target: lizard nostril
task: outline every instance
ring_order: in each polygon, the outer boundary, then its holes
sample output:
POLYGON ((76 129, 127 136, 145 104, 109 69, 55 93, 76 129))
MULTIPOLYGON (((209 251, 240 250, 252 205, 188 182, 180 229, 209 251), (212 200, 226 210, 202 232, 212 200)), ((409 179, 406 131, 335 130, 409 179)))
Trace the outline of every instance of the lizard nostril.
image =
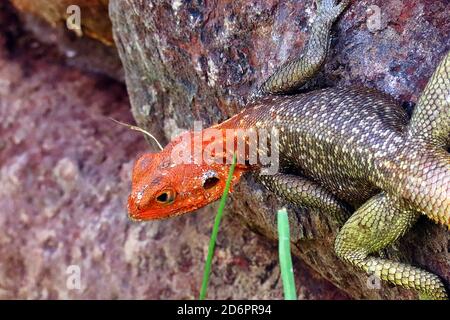
POLYGON ((128 214, 131 219, 135 220, 138 218, 139 208, 133 196, 131 194, 128 199, 127 208, 128 214))

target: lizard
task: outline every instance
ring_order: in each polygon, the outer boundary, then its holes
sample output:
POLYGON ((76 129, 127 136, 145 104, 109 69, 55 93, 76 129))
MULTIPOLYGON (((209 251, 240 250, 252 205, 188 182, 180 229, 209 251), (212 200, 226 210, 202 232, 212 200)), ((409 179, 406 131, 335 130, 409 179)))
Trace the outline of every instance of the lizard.
MULTIPOLYGON (((225 121, 199 132, 188 131, 175 138, 159 152, 143 154, 134 164, 132 175, 132 189, 128 199, 128 212, 131 219, 139 221, 170 218, 193 211, 219 199, 223 192, 231 163, 220 161, 211 163, 188 161, 181 163, 174 161, 174 153, 194 147, 196 136, 215 129, 227 140, 225 130, 248 130, 265 129, 278 131, 279 139, 275 141, 279 150, 280 168, 276 174, 262 175, 260 165, 251 165, 246 160, 236 164, 231 184, 231 192, 244 173, 253 172, 260 183, 281 198, 301 207, 315 209, 334 216, 341 225, 335 240, 334 251, 339 258, 362 271, 388 282, 417 291, 421 297, 436 299, 448 299, 445 286, 437 275, 417 267, 384 258, 379 252, 401 238, 414 224, 420 215, 424 215, 438 223, 450 228, 450 156, 447 149, 450 145, 450 52, 446 54, 429 80, 419 99, 410 119, 398 102, 390 96, 372 89, 360 87, 333 87, 298 93, 298 88, 307 88, 324 63, 330 47, 330 33, 333 24, 349 4, 349 0, 317 0, 317 15, 312 25, 310 35, 303 50, 296 58, 280 66, 259 88, 242 111, 225 121)), ((206 149, 211 140, 200 140, 200 151, 206 149)), ((236 138, 230 138, 232 142, 231 153, 236 153, 236 138)), ((225 154, 218 153, 219 158, 225 158, 225 154)))

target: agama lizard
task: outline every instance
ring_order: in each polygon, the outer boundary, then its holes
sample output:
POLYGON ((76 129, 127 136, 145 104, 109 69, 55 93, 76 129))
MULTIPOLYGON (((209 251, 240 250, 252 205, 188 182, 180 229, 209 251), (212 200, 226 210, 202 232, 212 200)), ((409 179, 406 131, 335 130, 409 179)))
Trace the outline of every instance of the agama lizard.
MULTIPOLYGON (((450 156, 446 149, 450 144, 450 52, 443 58, 420 97, 410 121, 400 105, 390 97, 371 89, 361 88, 329 88, 298 94, 291 94, 298 88, 307 86, 324 62, 330 45, 330 28, 350 1, 322 0, 318 5, 318 11, 310 37, 301 55, 296 59, 283 65, 263 83, 249 104, 238 114, 226 121, 211 128, 220 130, 231 129, 277 129, 279 133, 279 154, 281 170, 273 175, 258 175, 260 167, 243 163, 237 165, 232 184, 236 184, 244 172, 255 171, 259 181, 272 192, 296 205, 320 210, 334 215, 344 223, 335 240, 335 251, 338 257, 364 271, 397 285, 417 290, 423 296, 438 299, 447 299, 446 289, 439 277, 419 268, 379 257, 377 253, 404 235, 422 214, 450 228, 450 156)), ((133 170, 132 189, 128 204, 129 216, 136 220, 151 220, 171 217, 195 210, 217 200, 223 192, 230 164, 218 163, 191 163, 174 164, 172 157, 174 151, 185 137, 194 138, 195 134, 192 130, 173 140, 160 153, 148 153, 139 158, 133 170)), ((207 141, 200 146, 206 149, 207 141)))

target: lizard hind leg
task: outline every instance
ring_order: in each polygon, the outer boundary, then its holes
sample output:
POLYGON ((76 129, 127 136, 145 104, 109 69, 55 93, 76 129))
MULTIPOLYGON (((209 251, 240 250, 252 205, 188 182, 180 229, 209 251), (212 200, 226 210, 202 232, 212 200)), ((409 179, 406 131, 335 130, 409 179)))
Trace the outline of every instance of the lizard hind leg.
POLYGON ((363 270, 369 274, 402 287, 414 289, 423 297, 428 297, 434 299, 447 299, 446 289, 438 276, 416 267, 406 264, 372 256, 371 255, 393 243, 404 234, 415 222, 420 214, 405 207, 401 201, 381 192, 369 200, 355 212, 341 229, 336 239, 335 246, 335 251, 339 258, 363 270))

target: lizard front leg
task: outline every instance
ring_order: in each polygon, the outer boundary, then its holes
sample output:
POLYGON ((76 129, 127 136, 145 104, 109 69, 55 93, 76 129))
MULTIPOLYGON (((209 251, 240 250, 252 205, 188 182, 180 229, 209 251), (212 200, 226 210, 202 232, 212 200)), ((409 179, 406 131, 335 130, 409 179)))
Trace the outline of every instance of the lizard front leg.
POLYGON ((290 92, 302 86, 316 74, 320 69, 324 62, 328 52, 330 43, 330 30, 334 22, 348 4, 349 0, 340 1, 332 0, 317 1, 318 9, 317 16, 312 26, 311 34, 305 47, 298 58, 284 64, 268 78, 258 90, 255 96, 261 96, 267 94, 281 94, 290 92))
POLYGON ((333 215, 339 224, 342 226, 350 215, 350 209, 330 192, 318 184, 305 178, 299 176, 288 174, 279 173, 274 175, 256 175, 256 179, 268 189, 289 202, 298 206, 316 209, 333 215))
POLYGON ((437 299, 447 299, 446 289, 438 276, 424 270, 406 264, 371 256, 369 255, 377 252, 391 244, 403 235, 414 223, 420 214, 406 207, 401 200, 394 198, 384 193, 380 193, 369 200, 354 213, 341 229, 336 239, 335 246, 335 252, 342 260, 346 261, 370 274, 374 274, 381 279, 403 287, 416 289, 423 297, 437 299))

